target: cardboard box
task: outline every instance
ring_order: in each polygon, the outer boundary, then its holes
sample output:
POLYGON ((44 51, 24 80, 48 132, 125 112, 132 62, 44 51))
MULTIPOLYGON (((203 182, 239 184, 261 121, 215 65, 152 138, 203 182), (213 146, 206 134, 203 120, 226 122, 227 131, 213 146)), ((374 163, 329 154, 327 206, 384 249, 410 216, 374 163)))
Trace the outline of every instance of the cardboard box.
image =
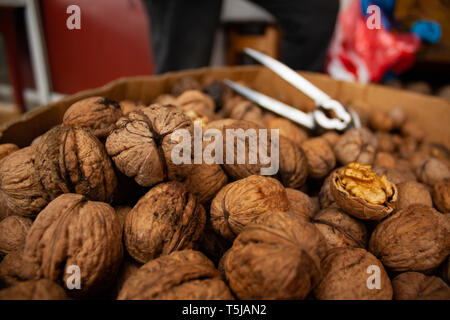
MULTIPOLYGON (((260 66, 250 66, 248 67, 206 68, 183 72, 169 73, 159 76, 152 76, 125 78, 119 79, 108 84, 103 87, 78 93, 54 103, 37 108, 25 114, 20 118, 0 128, 0 143, 14 143, 22 147, 29 145, 33 139, 61 122, 65 110, 73 103, 83 98, 98 95, 107 97, 118 101, 128 99, 148 104, 159 95, 165 92, 169 92, 173 84, 180 78, 184 76, 190 76, 199 80, 211 76, 221 79, 228 78, 236 81, 240 80, 252 86, 262 92, 291 105, 301 105, 307 102, 308 98, 268 69, 260 66)), ((377 85, 365 85, 334 80, 326 75, 302 72, 305 77, 334 98, 345 104, 357 99, 366 101, 373 109, 386 110, 395 106, 400 106, 404 108, 410 119, 418 121, 425 131, 429 140, 441 143, 450 148, 450 103, 442 99, 377 85)))

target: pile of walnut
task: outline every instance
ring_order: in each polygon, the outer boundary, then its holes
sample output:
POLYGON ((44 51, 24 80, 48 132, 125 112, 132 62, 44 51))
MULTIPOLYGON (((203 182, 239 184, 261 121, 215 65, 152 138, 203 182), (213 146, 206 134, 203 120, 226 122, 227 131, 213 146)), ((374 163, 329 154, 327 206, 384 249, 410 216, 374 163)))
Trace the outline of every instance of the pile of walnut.
POLYGON ((368 113, 363 102, 354 101, 352 105, 360 115, 364 127, 339 135, 332 131, 317 136, 287 120, 276 116, 233 93, 217 80, 209 79, 202 84, 191 78, 184 78, 174 85, 171 92, 160 96, 148 106, 132 101, 115 101, 102 97, 93 97, 76 102, 65 113, 61 124, 34 140, 30 146, 20 149, 12 144, 0 145, 0 299, 54 299, 77 298, 144 299, 450 299, 449 279, 450 227, 450 152, 444 146, 427 141, 419 126, 407 119, 403 109, 395 108, 387 112, 368 113), (175 144, 171 138, 175 130, 183 128, 192 133, 197 118, 206 129, 279 129, 280 164, 278 173, 272 177, 259 175, 262 164, 174 164, 170 157, 175 144))

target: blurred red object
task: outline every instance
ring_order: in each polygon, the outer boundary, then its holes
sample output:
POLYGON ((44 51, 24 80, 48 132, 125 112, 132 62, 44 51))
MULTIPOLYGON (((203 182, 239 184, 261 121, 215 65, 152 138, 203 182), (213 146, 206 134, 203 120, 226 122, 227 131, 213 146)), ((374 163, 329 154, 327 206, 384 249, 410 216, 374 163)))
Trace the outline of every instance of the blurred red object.
POLYGON ((420 39, 415 33, 394 33, 385 29, 382 25, 380 29, 369 29, 366 22, 366 18, 362 15, 360 0, 355 0, 340 14, 334 36, 329 49, 326 69, 329 74, 335 78, 344 80, 357 81, 364 83, 371 81, 374 82, 381 80, 387 71, 391 70, 396 73, 400 73, 411 67, 415 60, 415 52, 420 48, 420 39))
POLYGON ((153 73, 154 68, 152 62, 150 43, 149 21, 144 6, 140 0, 76 0, 54 0, 50 1, 41 1, 41 11, 52 83, 53 92, 71 94, 82 90, 101 86, 117 78, 126 76, 147 75, 153 73), (81 30, 69 30, 66 25, 66 20, 70 17, 71 13, 66 13, 67 7, 74 4, 79 5, 81 13, 81 30))

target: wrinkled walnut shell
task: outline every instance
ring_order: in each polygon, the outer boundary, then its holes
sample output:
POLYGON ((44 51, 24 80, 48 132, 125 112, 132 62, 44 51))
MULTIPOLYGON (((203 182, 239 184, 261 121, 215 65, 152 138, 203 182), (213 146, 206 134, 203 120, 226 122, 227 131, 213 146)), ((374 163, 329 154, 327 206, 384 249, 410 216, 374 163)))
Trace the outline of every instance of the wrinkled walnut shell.
POLYGON ((234 299, 227 286, 221 279, 220 273, 215 268, 212 262, 206 258, 203 254, 197 251, 187 250, 174 252, 167 256, 160 257, 150 261, 141 267, 132 275, 126 280, 118 296, 118 300, 220 300, 224 299, 229 300, 234 299))
POLYGON ((125 221, 124 230, 124 241, 128 252, 133 258, 142 263, 146 263, 150 260, 177 250, 190 249, 194 247, 202 234, 205 225, 206 217, 205 211, 198 201, 192 194, 188 193, 182 184, 178 182, 166 182, 158 185, 154 187, 142 198, 138 202, 135 206, 128 214, 125 221))
POLYGON ((6 255, 0 263, 0 287, 5 287, 12 286, 23 281, 27 280, 23 261, 22 256, 22 251, 16 251, 6 255))
POLYGON ((0 144, 0 162, 1 162, 3 158, 16 151, 20 149, 18 147, 17 145, 8 143, 9 144, 0 144))
POLYGON ((171 155, 172 150, 179 142, 171 139, 174 132, 178 129, 186 129, 193 138, 193 126, 191 120, 186 116, 177 107, 170 105, 165 106, 154 104, 150 106, 129 114, 128 118, 122 118, 116 123, 116 128, 108 137, 105 144, 108 153, 113 160, 117 168, 128 177, 133 177, 139 185, 148 187, 167 180, 182 180, 188 171, 190 166, 186 164, 177 165, 172 162, 171 155))
POLYGON ((343 186, 341 182, 342 177, 342 173, 346 169, 341 169, 334 172, 331 177, 331 191, 337 205, 349 214, 357 218, 365 220, 380 220, 389 215, 395 210, 398 194, 397 188, 394 184, 390 183, 393 194, 390 196, 386 196, 386 201, 382 204, 378 204, 372 203, 361 197, 355 196, 348 192, 343 186))
POLYGON ((184 76, 178 80, 177 81, 172 87, 171 91, 172 95, 176 97, 188 90, 201 90, 201 86, 197 80, 193 78, 188 76, 184 76))
POLYGON ((211 222, 214 230, 228 240, 233 240, 243 229, 247 224, 251 222, 258 216, 268 211, 275 210, 286 211, 290 208, 285 189, 276 179, 260 176, 250 176, 250 177, 230 183, 220 190, 213 200, 211 206, 211 222))
POLYGON ((450 288, 443 280, 435 276, 427 276, 418 272, 406 272, 397 276, 393 279, 392 284, 394 291, 394 300, 450 300, 450 288))
POLYGON ((244 230, 235 240, 232 247, 226 254, 222 263, 226 278, 231 289, 238 298, 243 299, 304 299, 318 282, 321 274, 320 260, 326 255, 326 242, 314 225, 290 212, 267 212, 258 218, 254 223, 247 226, 244 230))
POLYGON ((360 221, 355 219, 348 215, 340 209, 331 207, 320 211, 315 215, 313 221, 315 226, 322 234, 327 241, 328 248, 345 247, 355 247, 366 248, 368 240, 368 234, 365 225, 360 221))
POLYGON ((90 128, 95 136, 100 139, 107 137, 110 132, 114 129, 114 126, 117 121, 122 115, 121 107, 116 101, 102 97, 91 97, 79 101, 71 105, 66 111, 63 117, 62 125, 77 127, 90 128))
POLYGON ((316 210, 317 210, 316 206, 310 197, 306 194, 301 191, 294 189, 286 188, 286 192, 289 203, 289 211, 297 215, 305 218, 309 221, 314 215, 316 210))
POLYGON ((32 224, 32 220, 24 217, 13 215, 15 216, 10 216, 0 221, 0 254, 8 254, 15 251, 22 249, 25 243, 25 239, 30 228, 32 224))
POLYGON ((321 281, 314 291, 315 297, 320 300, 388 300, 392 299, 393 291, 391 282, 381 262, 372 254, 361 248, 336 248, 329 251, 326 258, 322 262, 323 276, 321 281), (375 271, 370 269, 373 265, 379 268, 380 289, 376 288, 369 289, 369 276, 375 271))
POLYGON ((405 209, 399 210, 390 217, 378 224, 371 236, 369 244, 370 251, 382 260, 384 265, 394 271, 427 271, 438 266, 447 256, 450 252, 450 216, 446 217, 430 207, 421 205, 413 205, 405 209))
POLYGON ((0 300, 67 300, 68 298, 64 291, 64 289, 53 281, 46 279, 42 279, 38 280, 33 280, 19 283, 9 288, 0 291, 0 300))
POLYGON ((300 188, 306 181, 309 172, 307 156, 303 150, 299 145, 280 135, 279 140, 279 168, 277 178, 282 182, 285 187, 292 188, 300 188))
POLYGON ((105 203, 89 201, 82 195, 74 194, 63 194, 51 202, 39 215, 33 224, 27 236, 23 254, 23 260, 26 267, 27 278, 32 279, 47 278, 62 284, 65 288, 73 271, 68 272, 68 267, 74 265, 79 267, 81 279, 81 289, 68 290, 68 294, 76 296, 93 295, 110 286, 121 264, 123 252, 122 243, 122 234, 120 222, 113 208, 105 203))
POLYGON ((322 178, 328 175, 329 172, 335 167, 336 163, 336 159, 333 151, 326 140, 319 137, 306 140, 301 146, 305 153, 307 159, 308 165, 308 169, 309 175, 313 178, 322 178))
POLYGON ((425 205, 431 207, 433 205, 431 196, 429 191, 426 186, 420 183, 413 181, 409 181, 397 185, 398 193, 398 197, 396 209, 398 210, 406 208, 413 204, 420 204, 425 205))
POLYGON ((416 169, 416 173, 419 180, 420 181, 432 187, 438 182, 442 180, 450 178, 450 169, 441 161, 435 158, 430 158, 424 161, 423 161, 421 165, 416 169))
POLYGON ((445 179, 438 182, 434 185, 432 194, 433 196, 433 200, 435 205, 438 209, 439 210, 444 213, 450 212, 450 177, 449 179, 445 179))
POLYGON ((381 176, 385 175, 389 181, 396 185, 406 182, 411 181, 417 181, 415 176, 413 172, 407 168, 401 170, 397 168, 393 168, 380 166, 374 166, 372 170, 378 175, 381 176))
POLYGON ((353 162, 357 162, 369 165, 373 163, 377 146, 377 139, 375 135, 366 128, 361 128, 357 129, 352 129, 343 134, 336 145, 334 147, 334 152, 339 163, 343 165, 353 162))
POLYGON ((36 146, 35 166, 36 170, 36 175, 51 200, 64 193, 75 193, 84 195, 91 200, 107 202, 112 202, 117 183, 117 179, 111 162, 101 142, 87 129, 61 126, 57 126, 46 133, 36 146))
POLYGON ((193 121, 197 120, 201 120, 203 125, 210 121, 214 120, 215 116, 214 112, 215 108, 214 101, 207 95, 197 90, 189 90, 184 92, 176 98, 175 104, 180 107, 187 116, 193 121))
MULTIPOLYGON (((123 100, 119 102, 120 107, 123 116, 128 116, 129 113, 134 112, 140 109, 141 108, 145 107, 144 105, 137 103, 133 101, 127 100, 123 100)), ((118 120, 117 118, 116 122, 118 120)))
POLYGON ((274 117, 266 122, 268 129, 279 129, 279 135, 285 137, 289 139, 296 144, 300 145, 308 139, 308 135, 305 130, 304 130, 290 120, 280 117, 274 117))

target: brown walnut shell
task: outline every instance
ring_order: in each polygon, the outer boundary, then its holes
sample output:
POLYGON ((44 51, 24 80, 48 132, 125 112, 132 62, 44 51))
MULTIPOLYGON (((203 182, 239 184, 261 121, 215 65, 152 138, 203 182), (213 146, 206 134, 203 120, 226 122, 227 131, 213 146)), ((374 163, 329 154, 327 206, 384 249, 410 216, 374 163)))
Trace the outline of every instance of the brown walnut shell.
POLYGON ((450 178, 439 181, 433 187, 433 192, 432 192, 434 204, 441 212, 446 213, 450 212, 450 178))
POLYGON ((233 297, 228 287, 222 280, 220 274, 214 266, 212 262, 201 253, 197 251, 189 250, 175 251, 169 255, 160 257, 150 261, 141 267, 131 276, 126 280, 118 296, 118 300, 223 300, 231 300, 233 297))
POLYGON ((276 177, 282 182, 285 187, 292 188, 299 188, 304 185, 309 174, 307 155, 299 145, 282 136, 279 136, 279 169, 276 177))
POLYGON ((39 215, 33 224, 27 236, 23 254, 23 260, 26 267, 26 272, 29 279, 47 278, 66 286, 71 273, 66 272, 68 267, 74 265, 79 267, 81 289, 66 290, 69 295, 79 296, 94 295, 111 285, 121 263, 123 254, 121 225, 114 209, 105 203, 89 201, 82 195, 74 194, 63 194, 51 202, 39 215))
POLYGON ((205 211, 198 201, 192 194, 187 192, 184 186, 179 182, 172 182, 162 183, 154 187, 142 198, 138 202, 132 210, 127 215, 124 228, 124 241, 128 252, 133 258, 142 263, 146 263, 150 260, 160 256, 169 254, 174 251, 193 248, 198 241, 203 231, 206 219, 206 215, 205 211))
MULTIPOLYGON (((383 189, 381 192, 385 194, 385 201, 380 204, 369 201, 363 197, 354 195, 346 189, 343 184, 344 178, 343 173, 346 169, 345 168, 334 172, 331 177, 331 191, 337 205, 347 213, 359 219, 368 220, 380 220, 391 214, 395 210, 398 194, 396 186, 388 181, 385 180, 387 187, 387 191, 383 189), (388 194, 389 190, 392 194, 388 194)), ((376 179, 381 179, 378 175, 376 179)))
MULTIPOLYGON (((128 116, 129 113, 134 112, 140 109, 141 108, 146 107, 143 105, 130 100, 123 100, 119 102, 120 107, 123 116, 128 116)), ((118 120, 117 118, 116 122, 118 120)))
POLYGON ((375 133, 377 140, 377 147, 376 151, 381 152, 391 153, 394 152, 397 146, 392 135, 388 133, 380 131, 379 131, 375 133))
POLYGON ((36 148, 32 146, 24 148, 9 155, 0 163, 0 201, 6 212, 0 212, 0 214, 7 215, 14 214, 32 217, 36 216, 39 212, 48 202, 48 197, 36 176, 35 168, 36 148))
POLYGON ((242 100, 237 103, 230 108, 228 105, 225 111, 225 116, 233 119, 240 120, 250 121, 260 126, 265 126, 264 122, 263 113, 262 109, 258 106, 252 102, 248 100, 242 100))
POLYGON ((91 129, 93 134, 100 139, 107 137, 114 128, 116 122, 122 115, 121 107, 116 101, 103 97, 91 97, 79 101, 71 105, 64 114, 62 124, 66 126, 89 128, 91 129))
POLYGON ((292 213, 273 211, 260 216, 253 224, 249 224, 236 238, 230 250, 224 256, 222 264, 228 284, 236 296, 241 299, 304 299, 319 281, 321 274, 321 267, 320 260, 326 255, 326 245, 325 240, 314 226, 303 218, 292 213))
POLYGON ((176 97, 188 90, 201 90, 201 87, 199 82, 195 79, 189 76, 185 76, 176 81, 178 82, 176 82, 172 87, 171 92, 172 95, 176 97))
POLYGON ((387 132, 391 131, 394 127, 394 123, 391 117, 389 117, 386 113, 377 110, 377 111, 372 112, 369 122, 370 122, 370 126, 375 130, 387 132))
POLYGON ((395 271, 427 271, 440 265, 450 252, 450 216, 446 217, 430 207, 421 205, 413 205, 405 209, 399 210, 390 217, 378 224, 371 236, 369 244, 369 248, 372 253, 379 257, 385 266, 395 271))
POLYGON ((335 172, 340 169, 335 169, 333 172, 324 179, 323 183, 319 192, 318 198, 321 210, 327 208, 331 206, 337 206, 335 202, 335 200, 331 190, 331 180, 334 173, 335 172))
POLYGON ((191 166, 187 164, 183 164, 177 165, 171 161, 171 154, 172 150, 178 143, 174 138, 172 142, 172 134, 178 129, 186 129, 192 137, 193 135, 193 126, 191 121, 181 110, 174 106, 170 105, 165 106, 154 104, 135 112, 130 113, 128 118, 122 118, 116 123, 116 128, 108 137, 105 144, 108 153, 113 160, 117 168, 128 177, 133 177, 139 185, 148 187, 167 180, 178 180, 183 179, 191 166))
POLYGON ((396 185, 410 181, 417 181, 415 176, 413 172, 407 168, 405 169, 393 168, 381 166, 374 166, 372 170, 378 175, 381 176, 385 175, 389 181, 396 185))
POLYGON ((272 210, 287 211, 289 208, 289 203, 285 189, 280 182, 272 178, 260 176, 250 176, 250 177, 230 183, 221 189, 214 198, 211 205, 211 222, 215 231, 226 239, 233 240, 243 229, 247 224, 251 222, 258 216, 268 211, 272 210))
POLYGON ((353 218, 338 208, 331 207, 320 211, 315 215, 313 221, 315 226, 322 234, 327 241, 328 248, 345 247, 355 247, 366 248, 368 240, 368 233, 364 224, 360 221, 353 218))
POLYGON ((266 122, 268 129, 279 129, 279 135, 289 139, 296 144, 300 145, 308 139, 308 135, 305 130, 304 130, 290 120, 280 117, 275 117, 266 122))
POLYGON ((10 216, 0 221, 0 254, 6 254, 22 249, 25 243, 25 239, 30 228, 32 224, 32 220, 28 218, 23 217, 13 215, 15 216, 10 216))
POLYGON ((9 288, 0 291, 0 300, 67 300, 68 298, 63 288, 54 282, 50 280, 46 279, 41 279, 39 280, 32 280, 20 283, 17 284, 9 288))
POLYGON ((393 279, 392 284, 394 291, 394 300, 450 300, 450 288, 443 280, 435 276, 427 276, 418 272, 406 272, 397 276, 393 279))
POLYGON ((314 215, 316 210, 317 210, 316 206, 311 198, 306 194, 301 191, 294 189, 286 188, 286 192, 289 203, 289 210, 293 213, 305 218, 309 221, 314 215))
POLYGON ((393 124, 393 128, 397 129, 401 127, 405 122, 407 118, 407 115, 405 111, 400 107, 392 107, 394 108, 390 108, 387 114, 391 119, 393 124))
POLYGON ((375 166, 379 166, 391 168, 396 168, 396 159, 391 153, 383 152, 377 152, 375 158, 373 165, 375 166))
POLYGON ((322 138, 318 137, 309 139, 303 142, 301 146, 305 153, 307 159, 308 165, 308 169, 309 175, 313 178, 322 178, 328 175, 329 172, 335 167, 336 163, 336 159, 333 151, 326 140, 322 138))
POLYGON ((396 209, 398 210, 406 208, 413 204, 422 204, 427 206, 432 207, 433 203, 430 193, 426 186, 418 182, 413 181, 409 181, 397 185, 398 193, 398 197, 396 209))
POLYGON ((22 251, 16 251, 10 253, 6 255, 0 263, 0 288, 5 287, 12 286, 16 284, 27 280, 23 261, 22 256, 22 251))
POLYGON ((391 282, 381 262, 369 252, 361 248, 354 248, 342 247, 330 250, 325 258, 322 262, 323 276, 321 281, 314 291, 315 297, 320 300, 391 300, 393 293, 391 282), (379 275, 380 287, 370 289, 369 282, 373 266, 379 267, 379 275))
POLYGON ((365 164, 372 164, 374 160, 377 147, 377 139, 375 135, 366 128, 360 128, 358 129, 352 129, 343 134, 336 145, 334 147, 334 152, 339 163, 343 165, 353 162, 357 162, 365 164))
POLYGON ((406 137, 411 137, 418 141, 418 142, 422 141, 425 136, 425 133, 421 127, 421 126, 416 123, 412 121, 407 121, 401 128, 402 135, 406 137))
POLYGON ((421 165, 416 169, 416 174, 419 180, 420 181, 432 187, 438 182, 442 180, 450 178, 450 169, 441 161, 435 158, 430 158, 424 161, 423 161, 421 165))
POLYGON ((0 144, 0 162, 1 162, 3 158, 16 151, 19 150, 18 146, 14 144, 8 143, 6 144, 0 144))
POLYGON ((210 121, 214 120, 215 116, 214 112, 215 108, 214 101, 207 95, 200 91, 196 90, 189 90, 184 92, 176 98, 175 104, 180 107, 187 116, 193 121, 197 120, 201 120, 203 125, 210 121))
POLYGON ((340 135, 333 131, 330 131, 325 133, 320 137, 326 140, 332 149, 333 148, 335 144, 336 145, 340 138, 340 135))
POLYGON ((101 142, 88 130, 83 128, 76 128, 61 126, 57 126, 46 133, 36 146, 35 166, 36 170, 36 175, 49 197, 53 199, 64 193, 75 193, 84 195, 91 200, 107 202, 112 202, 117 183, 117 179, 110 159, 106 153, 105 149, 101 142))

